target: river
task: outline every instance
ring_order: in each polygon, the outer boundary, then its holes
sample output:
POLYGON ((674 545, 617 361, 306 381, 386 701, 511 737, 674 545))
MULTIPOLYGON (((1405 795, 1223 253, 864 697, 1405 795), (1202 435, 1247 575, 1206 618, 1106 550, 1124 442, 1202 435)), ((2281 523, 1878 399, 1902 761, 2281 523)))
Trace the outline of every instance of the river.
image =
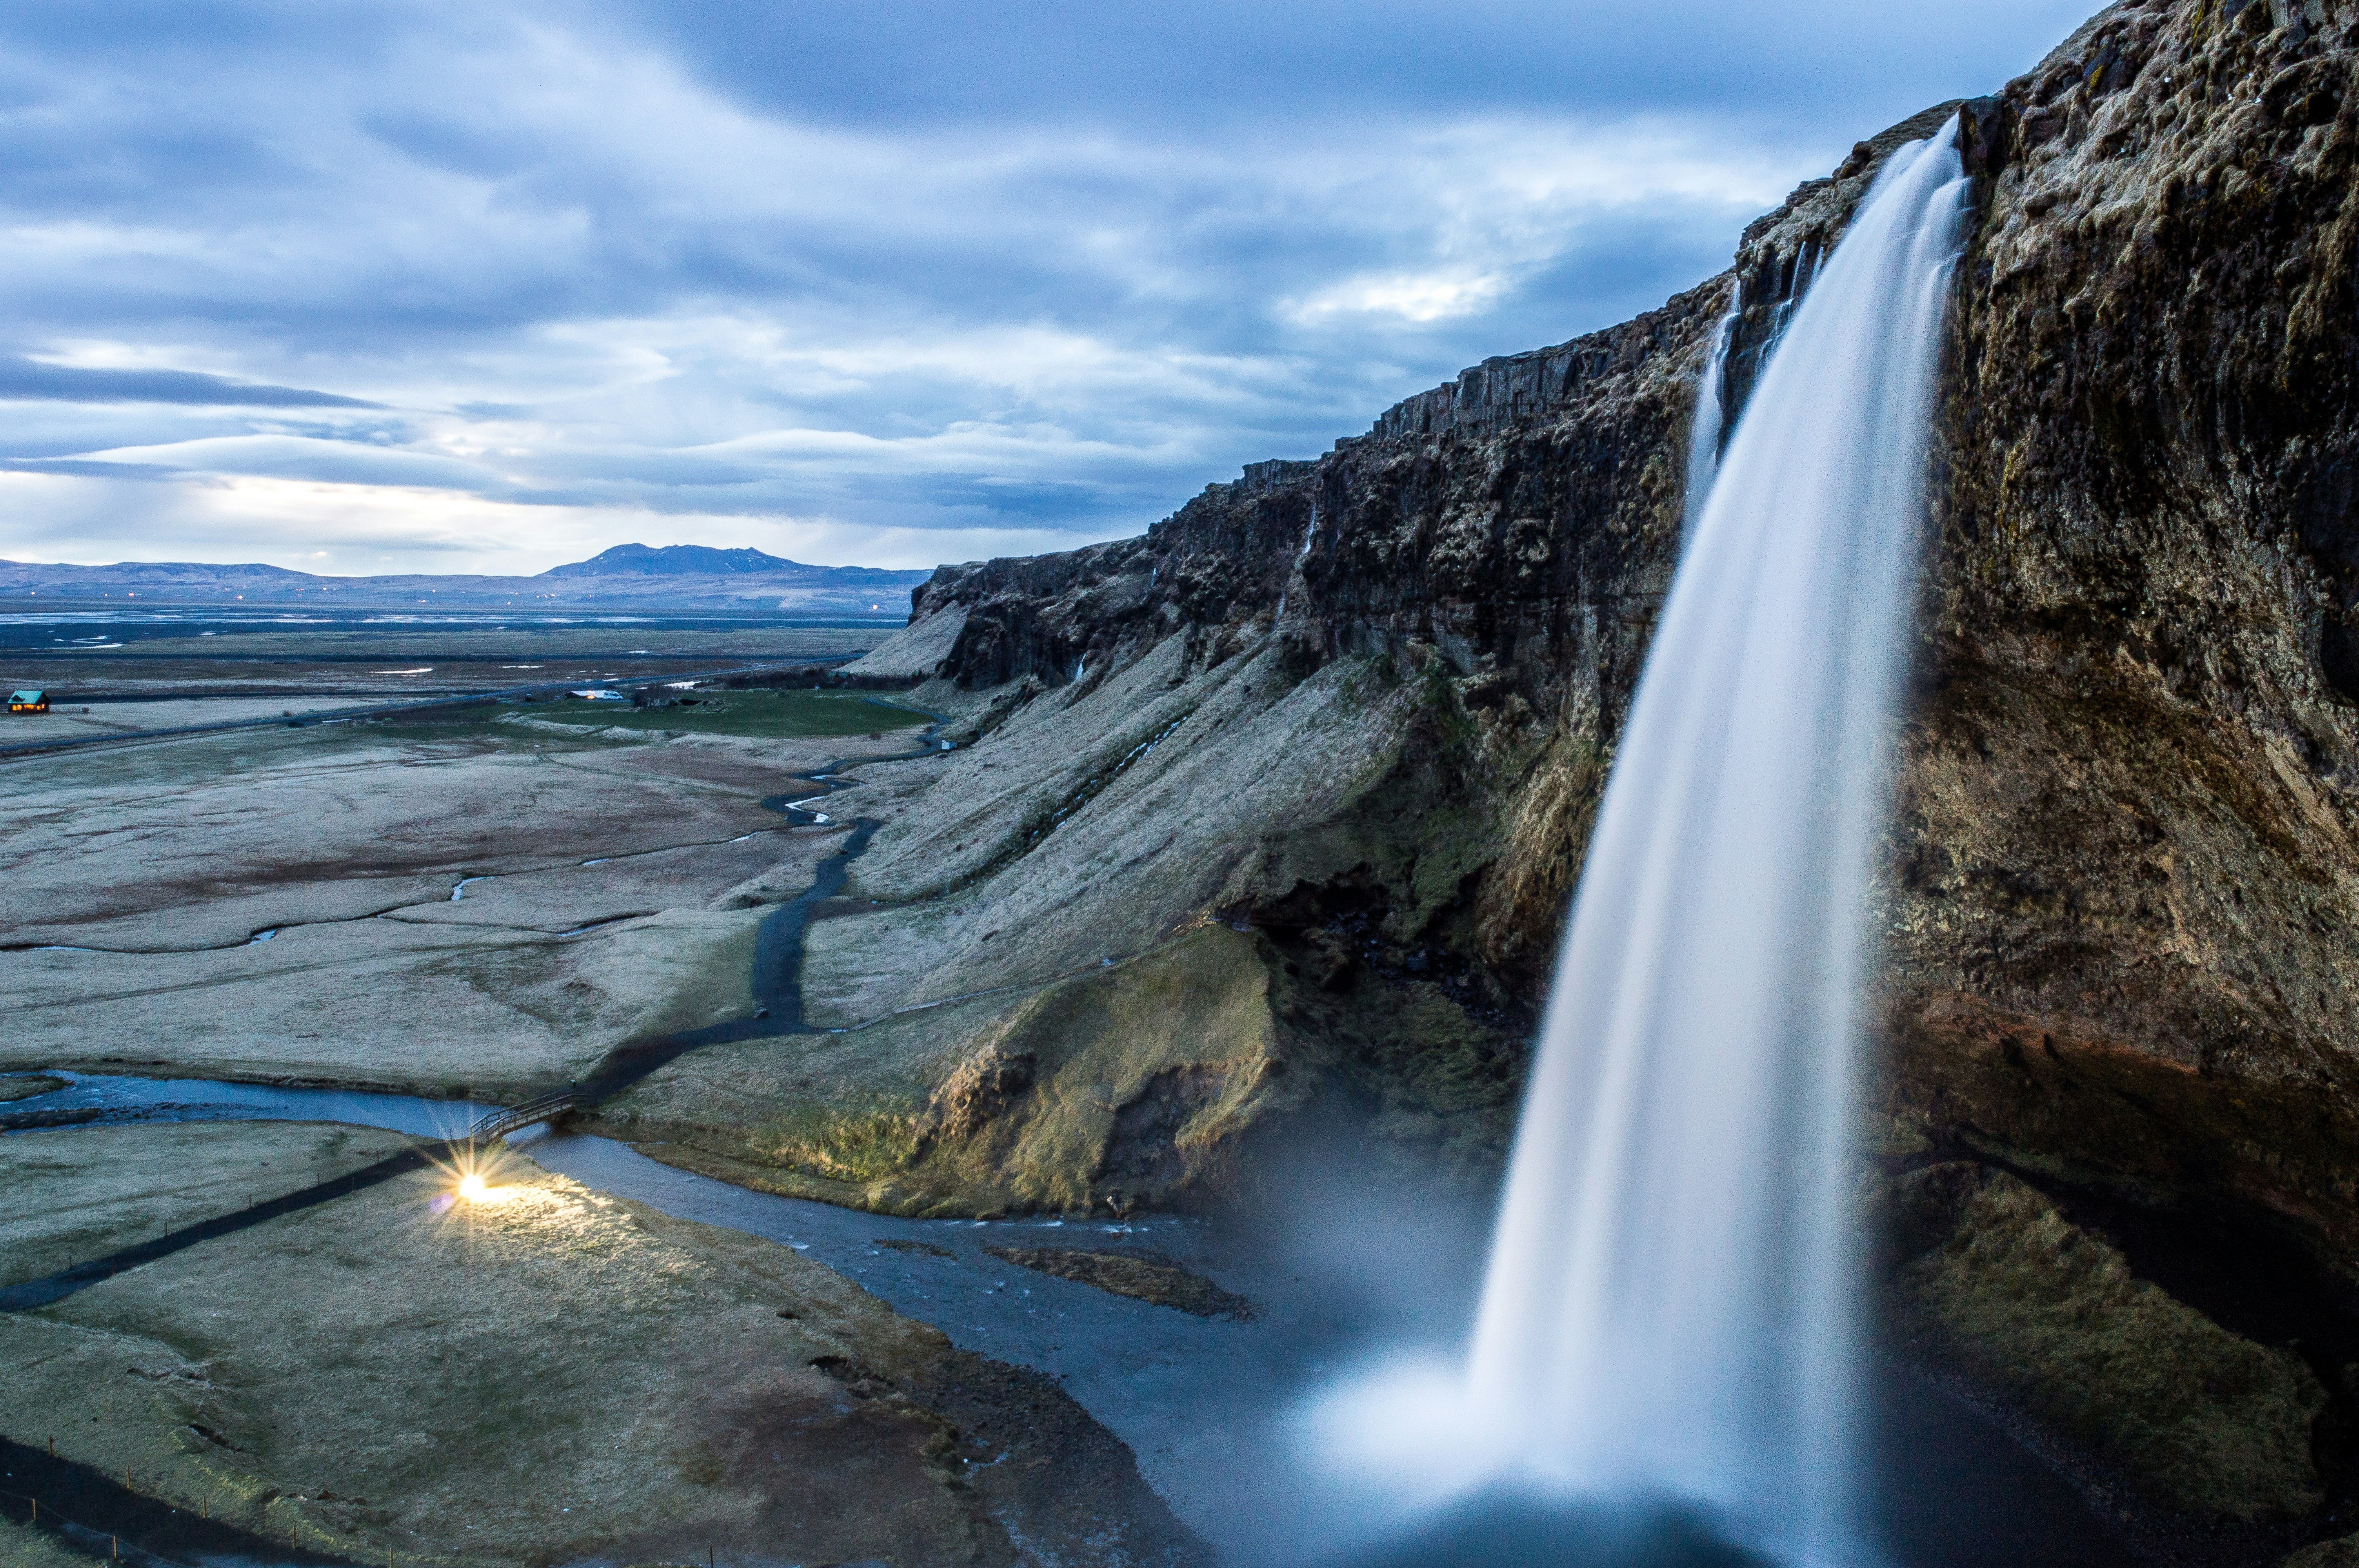
MULTIPOLYGON (((1239 1568, 1315 1563, 1373 1568, 1563 1562, 1572 1541, 1583 1563, 1717 1563, 1747 1561, 1676 1509, 1586 1507, 1491 1496, 1419 1518, 1391 1498, 1305 1468, 1296 1415, 1320 1390, 1402 1349, 1440 1350, 1460 1340, 1470 1314, 1489 1216, 1458 1206, 1412 1212, 1350 1187, 1306 1189, 1283 1220, 1154 1216, 1126 1219, 908 1220, 750 1191, 662 1164, 614 1140, 531 1128, 509 1141, 548 1170, 675 1216, 775 1240, 837 1270, 905 1315, 934 1325, 958 1346, 1048 1374, 1135 1452, 1142 1475, 1184 1521, 1239 1568), (1012 1246, 1149 1249, 1254 1303, 1248 1320, 1201 1317, 1008 1264, 984 1249, 1012 1246)), ((2108 1530, 2071 1488, 1977 1412, 1896 1366, 1879 1384, 1880 1540, 1901 1568, 2093 1568, 2127 1559, 2108 1530)), ((261 1118, 339 1122, 451 1140, 494 1107, 360 1091, 61 1073, 66 1087, 5 1106, 0 1128, 261 1118)), ((600 1099, 706 1043, 803 1033, 798 973, 811 906, 836 892, 878 824, 859 819, 806 891, 764 920, 752 982, 764 1016, 634 1044, 613 1053, 582 1088, 600 1099)), ((814 789, 765 802, 799 824, 830 825, 811 801, 850 784, 834 765, 798 776, 814 789)), ((947 751, 933 724, 907 761, 947 751)))

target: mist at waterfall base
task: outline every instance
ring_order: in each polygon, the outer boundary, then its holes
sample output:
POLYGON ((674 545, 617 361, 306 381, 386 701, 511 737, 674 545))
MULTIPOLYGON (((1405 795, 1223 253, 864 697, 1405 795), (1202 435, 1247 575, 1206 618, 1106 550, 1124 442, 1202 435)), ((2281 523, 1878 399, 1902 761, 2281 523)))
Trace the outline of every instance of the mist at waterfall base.
POLYGON ((1790 320, 1727 446, 1668 596, 1590 843, 1536 1055, 1470 1345, 1460 1355, 1382 1366, 1317 1402, 1302 1418, 1307 1440, 1375 1517, 1406 1519, 1480 1497, 1492 1515, 1515 1498, 1644 1519, 1669 1560, 1712 1561, 1669 1544, 1666 1527, 1793 1563, 1874 1562, 1863 1505, 1858 1230, 1850 1208, 1852 1105, 1868 855, 1881 821, 1896 697, 1907 659, 1927 430, 1951 267, 1961 240, 1966 191, 1952 126, 1894 153, 1790 320))

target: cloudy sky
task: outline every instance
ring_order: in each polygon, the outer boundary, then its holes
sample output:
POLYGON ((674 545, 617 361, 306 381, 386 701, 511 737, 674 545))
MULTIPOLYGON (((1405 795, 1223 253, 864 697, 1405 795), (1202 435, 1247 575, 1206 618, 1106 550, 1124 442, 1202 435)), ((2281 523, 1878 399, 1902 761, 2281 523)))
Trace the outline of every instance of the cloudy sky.
POLYGON ((1978 6, 1667 0, 1649 5, 1373 0, 907 3, 321 0, 261 5, 10 0, 0 32, 0 557, 40 561, 258 560, 331 572, 535 570, 625 541, 748 545, 816 563, 904 566, 1050 549, 1134 533, 1249 460, 1312 454, 1464 364, 1611 324, 1720 269, 1744 223, 1872 132, 1934 101, 1991 90, 2066 37, 2094 0, 1987 0, 1978 6))

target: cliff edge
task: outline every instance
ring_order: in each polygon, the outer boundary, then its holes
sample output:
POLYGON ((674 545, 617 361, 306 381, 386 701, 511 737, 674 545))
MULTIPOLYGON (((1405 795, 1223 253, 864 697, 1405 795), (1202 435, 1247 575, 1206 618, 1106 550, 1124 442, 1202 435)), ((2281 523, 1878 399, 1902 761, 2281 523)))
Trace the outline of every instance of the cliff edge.
POLYGON ((2359 6, 2316 0, 2158 0, 2106 9, 2023 79, 1893 126, 1746 230, 1730 271, 1623 325, 1471 368, 1312 460, 1257 463, 1136 537, 1058 556, 943 567, 914 593, 911 622, 862 672, 912 680, 965 747, 941 762, 864 770, 881 829, 838 917, 814 927, 805 986, 829 1043, 653 1079, 618 1113, 689 1161, 791 1190, 922 1213, 1254 1200, 1313 1127, 1339 1134, 1375 1164, 1491 1180, 1601 786, 1680 546, 1687 438, 1711 330, 1742 282, 1724 390, 1732 415, 1886 154, 1957 116, 1979 216, 1958 270, 1938 414, 1919 658, 1878 895, 1884 940, 1876 1140, 1909 1244, 1907 1329, 1986 1389, 2013 1345, 2137 1336, 2124 1313, 2192 1312, 2185 1366, 2114 1388, 2104 1421, 2022 1388, 1992 1396, 2171 1516, 2238 1522, 2188 1560, 2260 1561, 2358 1516, 2359 1411, 2343 1384, 2359 1340, 2334 1303, 2359 1276, 2359 6), (1973 1291, 2067 1252, 2109 1271, 2105 1308, 2056 1281, 1996 1306, 1973 1291), (2230 1287, 2261 1256, 2325 1315, 2298 1332, 2230 1287), (2156 1413, 2213 1362, 2267 1370, 2156 1413), (2010 1274, 1961 1263, 1975 1246, 2017 1249, 2010 1274))

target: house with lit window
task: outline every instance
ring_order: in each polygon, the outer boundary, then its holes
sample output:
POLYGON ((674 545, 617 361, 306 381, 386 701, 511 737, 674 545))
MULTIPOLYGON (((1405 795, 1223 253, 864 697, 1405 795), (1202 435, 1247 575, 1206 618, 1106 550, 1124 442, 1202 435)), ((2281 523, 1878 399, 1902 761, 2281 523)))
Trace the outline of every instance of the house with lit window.
POLYGON ((49 711, 49 705, 46 693, 38 689, 11 691, 8 709, 11 714, 41 714, 49 711))

